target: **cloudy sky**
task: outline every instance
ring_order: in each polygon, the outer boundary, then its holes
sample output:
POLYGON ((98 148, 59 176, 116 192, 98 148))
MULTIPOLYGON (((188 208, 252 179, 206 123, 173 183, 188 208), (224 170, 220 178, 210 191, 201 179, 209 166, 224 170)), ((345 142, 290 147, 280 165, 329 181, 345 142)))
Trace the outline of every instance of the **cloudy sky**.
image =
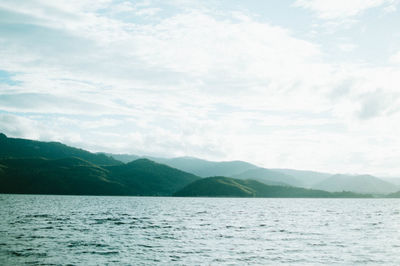
POLYGON ((393 176, 400 175, 400 7, 399 0, 299 0, 295 1, 229 0, 224 1, 164 0, 129 1, 121 0, 70 0, 66 1, 40 0, 0 0, 0 131, 10 136, 48 141, 53 140, 94 151, 173 157, 178 156, 192 156, 213 160, 244 160, 267 167, 281 167, 347 173, 365 173, 393 176))

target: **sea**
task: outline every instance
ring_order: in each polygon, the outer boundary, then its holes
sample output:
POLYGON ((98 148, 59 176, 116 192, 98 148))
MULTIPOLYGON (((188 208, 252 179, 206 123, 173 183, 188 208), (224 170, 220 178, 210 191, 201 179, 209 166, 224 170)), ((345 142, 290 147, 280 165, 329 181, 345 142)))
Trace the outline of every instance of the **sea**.
POLYGON ((38 195, 12 195, 2 194, 0 198, 0 265, 367 265, 400 265, 400 199, 282 199, 260 198, 190 198, 156 197, 68 196, 38 195))

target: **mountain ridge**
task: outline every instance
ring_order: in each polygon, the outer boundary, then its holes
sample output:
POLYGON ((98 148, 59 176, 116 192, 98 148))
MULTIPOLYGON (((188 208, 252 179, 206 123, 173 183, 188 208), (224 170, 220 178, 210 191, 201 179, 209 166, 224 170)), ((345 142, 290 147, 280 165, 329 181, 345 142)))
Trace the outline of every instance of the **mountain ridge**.
POLYGON ((270 186, 254 180, 249 179, 247 180, 236 179, 227 177, 208 177, 196 181, 188 185, 174 194, 174 196, 183 197, 249 197, 294 198, 301 198, 305 197, 310 198, 368 198, 373 197, 370 195, 362 194, 358 194, 350 192, 340 192, 332 193, 324 191, 286 186, 270 186))
POLYGON ((111 157, 101 154, 92 153, 82 149, 69 146, 59 142, 47 142, 32 140, 17 138, 10 138, 0 132, 0 158, 17 158, 42 157, 52 159, 59 159, 67 157, 78 157, 98 165, 112 165, 121 164, 121 162, 111 157))
POLYGON ((328 178, 313 186, 314 189, 321 189, 326 191, 335 192, 344 191, 342 190, 353 191, 359 193, 385 194, 392 193, 399 189, 396 185, 389 183, 374 176, 370 175, 352 175, 336 174, 328 178))
MULTIPOLYGON (((149 195, 168 196, 199 179, 224 173, 228 177, 241 178, 241 182, 235 181, 236 185, 249 180, 262 181, 266 185, 280 187, 284 186, 301 187, 307 188, 312 184, 319 185, 336 176, 326 173, 289 169, 273 169, 264 168, 242 161, 230 161, 214 162, 192 157, 160 158, 147 156, 140 158, 135 155, 125 155, 125 160, 136 159, 125 164, 109 155, 98 153, 93 153, 57 142, 45 142, 14 138, 9 138, 0 132, 0 182, 14 184, 12 191, 19 193, 15 185, 20 181, 29 187, 35 187, 36 191, 27 192, 21 186, 19 192, 34 193, 63 193, 72 194, 71 190, 66 190, 59 186, 62 182, 67 187, 75 186, 76 193, 105 194, 138 195, 149 195), (91 183, 98 191, 85 190, 77 186, 80 181, 84 187, 91 183), (40 181, 43 187, 48 182, 58 188, 53 191, 47 190, 39 186, 40 181), (107 191, 102 182, 110 183, 115 192, 107 191), (31 176, 37 177, 35 185, 27 181, 33 182, 31 176), (197 171, 201 176, 192 174, 197 171), (21 180, 13 180, 12 176, 21 180), (145 158, 152 158, 157 161, 150 160, 145 158), (191 170, 186 171, 181 168, 191 170)), ((323 189, 334 191, 341 191, 345 190, 362 193, 371 193, 379 196, 397 192, 400 188, 370 175, 363 175, 353 187, 332 188, 341 182, 337 182, 323 189), (365 190, 368 186, 376 190, 365 190)), ((349 181, 353 177, 348 177, 345 181, 349 181)), ((4 188, 1 193, 8 193, 4 188)), ((242 190, 248 193, 249 189, 242 190)))

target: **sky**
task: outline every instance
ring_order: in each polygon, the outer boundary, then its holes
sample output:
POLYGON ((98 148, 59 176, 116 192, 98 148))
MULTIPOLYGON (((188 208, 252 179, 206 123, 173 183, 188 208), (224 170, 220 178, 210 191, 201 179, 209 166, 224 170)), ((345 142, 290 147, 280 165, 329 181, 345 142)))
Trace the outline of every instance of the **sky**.
POLYGON ((58 141, 95 152, 124 153, 167 157, 190 156, 211 160, 244 160, 264 167, 302 169, 340 173, 400 176, 400 4, 398 0, 296 0, 292 1, 234 0, 209 1, 179 0, 152 0, 136 1, 114 0, 71 0, 67 1, 39 0, 0 0, 0 131, 8 136, 46 141, 58 141))

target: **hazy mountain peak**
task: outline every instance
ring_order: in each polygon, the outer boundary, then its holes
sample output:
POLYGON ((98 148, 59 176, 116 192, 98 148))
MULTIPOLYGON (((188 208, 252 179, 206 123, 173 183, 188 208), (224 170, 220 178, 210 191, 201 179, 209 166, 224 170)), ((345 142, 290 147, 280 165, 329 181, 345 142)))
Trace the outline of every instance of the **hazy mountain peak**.
POLYGON ((385 194, 394 192, 398 190, 398 187, 395 185, 368 174, 362 175, 354 175, 336 174, 320 182, 313 187, 316 189, 320 189, 333 192, 336 191, 352 191, 360 193, 385 194))

